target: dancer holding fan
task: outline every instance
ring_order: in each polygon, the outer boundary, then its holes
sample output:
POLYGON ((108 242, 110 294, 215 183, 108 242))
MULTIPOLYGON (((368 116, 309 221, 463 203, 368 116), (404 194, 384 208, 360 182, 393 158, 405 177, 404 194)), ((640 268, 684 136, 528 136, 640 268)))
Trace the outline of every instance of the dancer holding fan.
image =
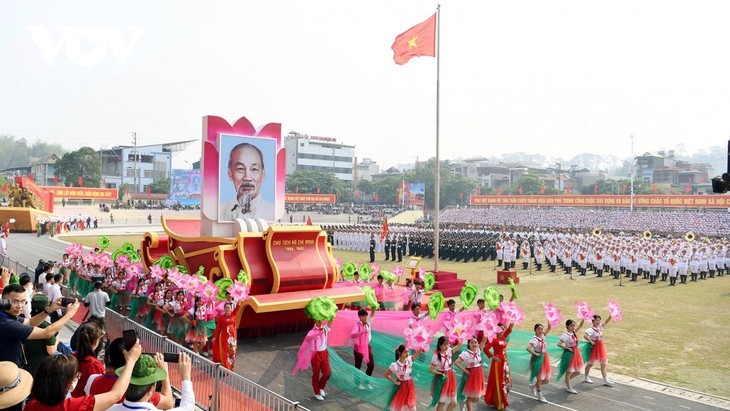
POLYGON ((583 366, 583 360, 578 345, 579 339, 576 333, 583 327, 584 321, 583 319, 576 328, 576 322, 569 318, 565 323, 566 327, 566 331, 561 337, 557 345, 564 350, 561 357, 558 374, 555 381, 559 381, 565 373, 565 381, 568 393, 575 394, 579 393, 571 386, 571 380, 581 374, 581 370, 583 366))
POLYGON ((416 391, 413 380, 411 375, 413 362, 424 351, 420 349, 413 355, 409 356, 409 352, 405 345, 400 345, 395 351, 395 355, 396 361, 391 364, 384 374, 385 378, 395 385, 394 390, 391 394, 387 409, 391 411, 415 411, 417 406, 416 391))
POLYGON ((590 343, 583 348, 587 351, 583 353, 586 358, 585 376, 582 382, 592 384, 593 382, 589 376, 590 370, 594 364, 599 364, 605 385, 611 387, 615 384, 607 378, 606 366, 607 362, 607 356, 603 340, 603 328, 608 324, 612 317, 610 315, 601 325, 601 316, 596 314, 592 318, 592 326, 587 329, 584 334, 584 339, 590 343))
POLYGON ((432 358, 429 370, 434 375, 431 391, 433 398, 430 407, 437 405, 437 411, 442 411, 447 404, 447 411, 451 411, 457 406, 456 393, 456 381, 452 366, 452 356, 454 351, 458 351, 463 342, 458 342, 454 347, 449 346, 448 340, 446 336, 440 336, 437 342, 437 347, 432 358))
POLYGON ((506 328, 502 323, 498 323, 502 330, 495 338, 484 347, 484 351, 487 357, 492 360, 489 371, 487 383, 486 384, 485 403, 499 410, 504 409, 509 405, 508 394, 512 386, 510 370, 507 359, 507 338, 512 331, 513 327, 511 323, 506 328))
POLYGON ((536 395, 538 401, 544 403, 548 403, 541 391, 542 384, 548 384, 551 376, 550 359, 546 348, 545 337, 551 330, 550 323, 545 331, 543 325, 538 323, 534 327, 535 336, 530 341, 526 349, 532 356, 530 360, 530 366, 531 372, 529 381, 529 385, 532 391, 533 395, 536 395), (533 379, 537 380, 533 383, 533 379))

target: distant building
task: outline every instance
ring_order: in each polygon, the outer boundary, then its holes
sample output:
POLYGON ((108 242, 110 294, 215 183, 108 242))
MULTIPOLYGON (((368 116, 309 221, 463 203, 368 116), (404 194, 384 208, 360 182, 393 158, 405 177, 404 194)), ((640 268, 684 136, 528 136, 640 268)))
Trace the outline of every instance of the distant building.
POLYGON ((678 187, 681 191, 689 184, 691 192, 696 192, 697 188, 707 186, 712 168, 709 163, 691 163, 676 159, 673 149, 667 152, 661 151, 654 153, 647 152, 640 156, 636 156, 636 162, 637 170, 635 175, 646 183, 655 184, 665 184, 671 186, 678 187))
POLYGON ((38 185, 45 186, 51 186, 56 185, 54 182, 55 164, 60 158, 55 154, 51 154, 42 158, 30 158, 30 174, 32 174, 34 182, 38 185))
POLYGON ((356 168, 356 180, 363 180, 372 181, 374 175, 380 174, 380 166, 369 158, 364 158, 361 162, 357 163, 356 168))
POLYGON ((178 152, 182 151, 198 140, 189 140, 177 142, 142 146, 120 146, 109 149, 104 149, 99 151, 101 159, 101 176, 105 188, 117 188, 127 186, 130 194, 137 193, 145 193, 148 186, 154 182, 171 177, 172 163, 172 157, 178 152))
POLYGON ((337 143, 336 138, 328 137, 311 136, 295 132, 291 132, 285 137, 284 144, 286 151, 286 176, 300 170, 321 171, 329 171, 334 173, 337 178, 343 181, 353 181, 354 175, 355 146, 337 143))

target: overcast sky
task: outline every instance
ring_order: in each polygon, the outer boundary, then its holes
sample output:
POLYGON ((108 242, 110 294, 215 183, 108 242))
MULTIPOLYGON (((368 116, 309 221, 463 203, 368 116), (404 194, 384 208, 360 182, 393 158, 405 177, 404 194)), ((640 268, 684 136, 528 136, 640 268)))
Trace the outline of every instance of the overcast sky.
MULTIPOLYGON (((0 7, 0 131, 33 140, 41 138, 75 149, 85 144, 99 149, 130 143, 130 132, 136 131, 140 145, 201 138, 201 116, 219 115, 232 122, 244 115, 256 126, 280 121, 283 130, 337 138, 338 142, 355 145, 358 158, 369 157, 387 166, 435 156, 436 58, 419 57, 402 66, 394 64, 390 47, 397 35, 434 14, 437 3, 423 0, 344 1, 340 0, 154 1, 37 1, 3 0, 0 7)), ((443 1, 441 8, 441 158, 487 156, 522 151, 566 158, 584 152, 631 156, 630 134, 635 134, 635 154, 683 145, 688 153, 715 145, 725 145, 730 135, 730 2, 726 0, 658 1, 611 1, 599 6, 587 1, 443 1)), ((175 168, 200 158, 199 142, 176 158, 175 168)))

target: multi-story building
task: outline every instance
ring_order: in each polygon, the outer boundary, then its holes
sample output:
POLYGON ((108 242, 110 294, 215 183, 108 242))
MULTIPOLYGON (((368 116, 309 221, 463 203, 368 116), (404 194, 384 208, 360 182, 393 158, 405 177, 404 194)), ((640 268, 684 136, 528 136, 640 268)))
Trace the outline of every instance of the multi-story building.
POLYGON ((149 185, 156 181, 170 177, 172 168, 172 157, 198 140, 190 140, 177 142, 142 146, 120 146, 109 149, 104 149, 99 151, 101 159, 101 176, 105 188, 115 188, 127 186, 129 193, 144 193, 149 185))
POLYGON ((291 131, 285 138, 284 144, 286 151, 286 174, 289 175, 299 170, 328 171, 333 172, 337 178, 343 181, 353 181, 354 175, 355 146, 337 143, 336 138, 328 137, 311 136, 291 131))
POLYGON ((363 180, 372 181, 374 175, 380 174, 380 166, 370 158, 364 158, 362 161, 357 163, 355 172, 356 174, 355 178, 358 180, 363 180))
POLYGON ((50 186, 55 185, 54 181, 55 164, 60 158, 54 153, 42 158, 30 158, 30 174, 32 174, 35 183, 42 186, 50 186))

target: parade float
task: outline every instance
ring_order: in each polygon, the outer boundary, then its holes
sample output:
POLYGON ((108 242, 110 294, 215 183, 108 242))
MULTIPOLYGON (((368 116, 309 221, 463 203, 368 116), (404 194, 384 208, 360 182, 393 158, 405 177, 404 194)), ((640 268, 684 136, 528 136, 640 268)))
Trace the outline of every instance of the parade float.
POLYGON ((220 117, 208 116, 203 118, 202 161, 203 192, 200 218, 162 218, 163 234, 149 232, 144 235, 140 250, 143 264, 148 269, 163 256, 168 256, 191 273, 203 266, 205 275, 211 282, 224 278, 235 278, 241 270, 249 275, 250 297, 243 301, 237 312, 238 329, 246 335, 263 335, 302 330, 311 326, 311 321, 306 318, 304 308, 314 297, 327 296, 340 306, 365 299, 364 291, 358 286, 333 287, 339 278, 338 268, 325 232, 318 226, 270 226, 269 222, 278 220, 284 212, 285 152, 282 143, 280 123, 270 123, 257 130, 247 119, 242 117, 232 125, 220 117), (230 158, 234 150, 242 145, 253 145, 258 149, 265 174, 257 190, 259 194, 274 209, 268 219, 241 217, 228 219, 224 208, 237 193, 230 171, 230 158))

